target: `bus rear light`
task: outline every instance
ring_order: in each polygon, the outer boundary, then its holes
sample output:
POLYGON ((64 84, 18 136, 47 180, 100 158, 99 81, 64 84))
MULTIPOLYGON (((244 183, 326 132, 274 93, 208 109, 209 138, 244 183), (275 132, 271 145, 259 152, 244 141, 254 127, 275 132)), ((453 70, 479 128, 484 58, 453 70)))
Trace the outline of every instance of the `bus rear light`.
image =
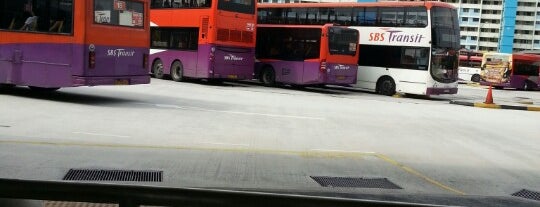
POLYGON ((326 59, 323 59, 321 62, 320 66, 320 70, 321 72, 325 72, 327 68, 326 67, 326 59))
POLYGON ((149 55, 147 54, 143 54, 143 66, 146 71, 149 67, 148 61, 149 59, 149 55))
POLYGON ((95 69, 96 60, 95 53, 96 52, 92 51, 90 52, 89 53, 89 68, 93 69, 94 67, 95 69))

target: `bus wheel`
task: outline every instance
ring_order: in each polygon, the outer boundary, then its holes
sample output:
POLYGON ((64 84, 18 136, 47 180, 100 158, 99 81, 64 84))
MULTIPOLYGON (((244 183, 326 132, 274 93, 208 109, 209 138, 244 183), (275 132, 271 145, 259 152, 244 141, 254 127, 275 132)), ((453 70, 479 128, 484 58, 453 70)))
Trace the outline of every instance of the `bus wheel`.
POLYGON ((471 77, 471 81, 476 82, 480 82, 480 78, 481 78, 479 74, 475 74, 471 77))
POLYGON ((261 82, 266 86, 274 86, 275 84, 275 73, 272 67, 265 67, 262 72, 261 78, 261 82))
POLYGON ((56 91, 60 89, 59 87, 51 88, 38 87, 34 86, 29 86, 30 89, 37 92, 52 92, 56 91))
POLYGON ((377 88, 377 92, 382 95, 392 96, 393 95, 396 93, 396 86, 394 81, 390 78, 387 77, 382 79, 378 82, 377 88))
POLYGON ((175 61, 171 67, 171 77, 173 81, 179 82, 183 80, 183 68, 182 64, 178 61, 175 61))
POLYGON ((155 60, 152 66, 152 73, 155 78, 162 79, 164 78, 163 66, 163 62, 161 60, 157 59, 158 60, 155 60))
POLYGON ((16 85, 14 84, 0 84, 0 90, 6 89, 5 90, 14 88, 16 85))
POLYGON ((525 81, 523 87, 522 85, 522 90, 527 91, 533 90, 534 88, 534 87, 533 83, 529 81, 525 81))

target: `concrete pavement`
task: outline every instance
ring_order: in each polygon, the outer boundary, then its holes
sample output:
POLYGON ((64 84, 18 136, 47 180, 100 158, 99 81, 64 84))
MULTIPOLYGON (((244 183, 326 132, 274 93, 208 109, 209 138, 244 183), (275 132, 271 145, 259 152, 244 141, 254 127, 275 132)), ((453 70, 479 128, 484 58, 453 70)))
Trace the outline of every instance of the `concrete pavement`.
MULTIPOLYGON (((280 88, 268 88, 249 83, 226 83, 222 85, 208 85, 195 82, 179 83, 154 79, 151 85, 123 87, 104 87, 64 89, 54 94, 36 94, 22 88, 0 95, 0 158, 0 176, 59 180, 68 168, 113 168, 162 169, 167 172, 167 181, 163 185, 179 186, 224 187, 325 190, 307 177, 313 175, 372 177, 385 177, 403 187, 403 190, 382 190, 391 193, 506 196, 523 188, 540 191, 540 160, 540 140, 536 139, 538 114, 533 112, 470 108, 448 104, 449 100, 481 97, 486 91, 481 88, 462 86, 458 95, 427 98, 393 98, 352 90, 309 88, 305 90, 292 90, 280 88)), ((519 97, 527 97, 536 102, 540 97, 537 92, 511 92, 503 91, 499 97, 509 100, 519 97)), ((348 191, 374 193, 375 189, 344 189, 348 191)))

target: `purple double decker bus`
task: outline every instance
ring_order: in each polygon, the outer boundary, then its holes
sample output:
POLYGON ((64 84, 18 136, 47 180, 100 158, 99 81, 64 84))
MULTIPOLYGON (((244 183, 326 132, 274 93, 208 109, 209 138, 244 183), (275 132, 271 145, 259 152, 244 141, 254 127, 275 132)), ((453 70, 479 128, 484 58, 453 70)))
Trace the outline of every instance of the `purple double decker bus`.
POLYGON ((0 0, 0 84, 4 87, 12 87, 16 85, 28 86, 33 89, 51 91, 64 87, 108 85, 121 85, 144 84, 151 82, 148 72, 149 38, 149 4, 147 0, 86 0, 82 1, 66 0, 0 0))

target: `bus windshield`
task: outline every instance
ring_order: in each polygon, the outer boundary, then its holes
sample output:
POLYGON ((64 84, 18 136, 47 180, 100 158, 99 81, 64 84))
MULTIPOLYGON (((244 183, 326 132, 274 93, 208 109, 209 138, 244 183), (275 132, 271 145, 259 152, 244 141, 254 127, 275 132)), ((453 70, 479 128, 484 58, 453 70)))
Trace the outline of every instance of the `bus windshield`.
POLYGON ((139 2, 126 0, 122 1, 112 0, 94 0, 94 22, 98 24, 104 24, 120 26, 135 27, 144 27, 144 6, 143 2, 139 2))
POLYGON ((433 7, 431 10, 432 18, 431 16, 432 34, 432 43, 433 47, 432 52, 432 66, 431 75, 436 80, 443 83, 451 83, 457 81, 458 75, 458 54, 460 34, 459 26, 457 20, 457 13, 455 9, 439 7, 433 7))
POLYGON ((456 50, 460 48, 459 41, 460 29, 457 21, 458 19, 456 10, 448 8, 436 7, 431 8, 432 19, 432 23, 433 47, 440 48, 451 48, 456 50))
POLYGON ((335 54, 348 55, 356 55, 356 49, 359 36, 358 31, 353 29, 347 29, 336 27, 329 27, 329 46, 330 54, 335 55, 335 54))
POLYGON ((255 14, 255 0, 219 0, 218 3, 218 9, 226 11, 243 13, 248 14, 255 14))

